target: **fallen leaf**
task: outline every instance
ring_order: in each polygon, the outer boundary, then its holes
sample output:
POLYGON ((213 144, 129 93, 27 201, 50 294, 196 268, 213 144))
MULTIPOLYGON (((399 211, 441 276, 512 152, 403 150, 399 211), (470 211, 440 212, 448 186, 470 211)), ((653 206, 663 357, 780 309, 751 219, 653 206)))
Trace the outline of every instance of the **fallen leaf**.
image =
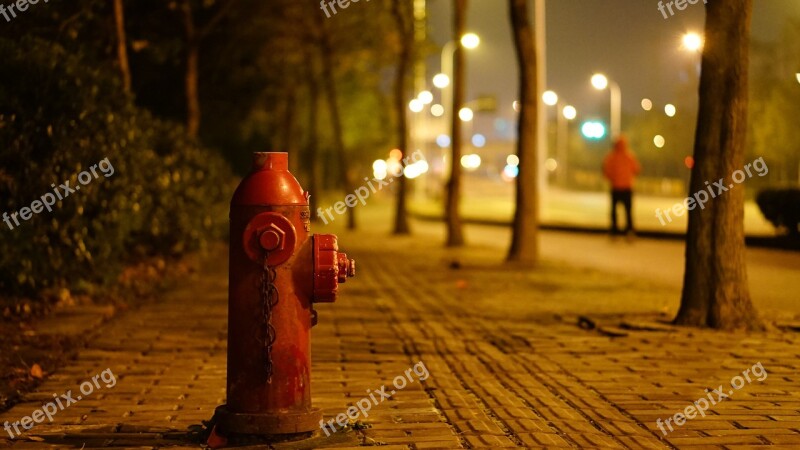
POLYGON ((44 378, 43 377, 43 371, 40 365, 34 363, 31 367, 30 371, 30 375, 35 378, 40 379, 44 378))

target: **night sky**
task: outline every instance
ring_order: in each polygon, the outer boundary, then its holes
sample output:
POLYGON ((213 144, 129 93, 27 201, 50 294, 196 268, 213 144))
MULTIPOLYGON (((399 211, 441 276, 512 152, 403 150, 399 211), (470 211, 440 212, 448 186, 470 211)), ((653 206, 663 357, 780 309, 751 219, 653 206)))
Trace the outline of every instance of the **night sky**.
MULTIPOLYGON (((676 92, 683 76, 699 62, 699 56, 680 49, 680 38, 687 31, 703 32, 704 8, 701 1, 665 20, 658 8, 658 0, 548 0, 547 5, 547 87, 578 108, 579 120, 589 117, 607 118, 608 93, 595 91, 588 82, 592 72, 602 71, 621 86, 625 114, 641 113, 640 102, 643 97, 651 98, 658 109, 666 103, 676 102, 676 92)), ((517 71, 508 15, 508 2, 504 0, 470 0, 467 28, 481 37, 481 44, 477 49, 468 51, 467 100, 486 94, 496 95, 498 102, 497 114, 484 114, 476 123, 476 130, 490 137, 501 137, 492 131, 497 117, 506 118, 512 130, 515 115, 511 107, 517 91, 517 71)), ((800 17, 800 0, 755 0, 752 38, 760 40, 777 40, 787 17, 800 17)), ((450 39, 452 0, 428 0, 429 38, 441 46, 450 39)), ((439 70, 439 53, 428 58, 428 79, 439 70)), ((693 122, 693 118, 683 116, 684 120, 693 122)))

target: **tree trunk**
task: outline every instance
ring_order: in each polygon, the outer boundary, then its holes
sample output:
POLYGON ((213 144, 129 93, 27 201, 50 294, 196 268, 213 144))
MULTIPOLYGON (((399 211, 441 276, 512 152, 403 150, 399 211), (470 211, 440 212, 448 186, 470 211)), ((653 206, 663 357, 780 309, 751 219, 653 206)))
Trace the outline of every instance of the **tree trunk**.
POLYGON ((123 89, 126 94, 131 93, 131 76, 127 51, 127 43, 125 25, 123 0, 114 0, 114 16, 117 39, 117 52, 119 68, 121 73, 123 85, 123 89))
POLYGON ((186 42, 186 58, 185 89, 187 116, 186 121, 187 135, 192 138, 197 137, 201 121, 201 107, 199 95, 199 56, 201 42, 218 24, 230 11, 236 0, 229 0, 220 7, 217 12, 200 30, 196 28, 192 10, 190 0, 184 0, 181 6, 183 18, 186 42))
POLYGON ((304 52, 307 62, 304 66, 306 71, 306 77, 308 85, 309 102, 308 117, 308 134, 306 154, 306 168, 308 176, 308 190, 311 194, 309 201, 312 220, 317 220, 318 197, 320 192, 318 188, 319 187, 317 170, 318 148, 318 118, 319 96, 319 83, 315 69, 314 58, 310 51, 304 52))
POLYGON ((199 55, 199 37, 196 31, 191 7, 190 0, 184 0, 182 7, 186 44, 185 90, 187 115, 186 120, 187 133, 189 137, 195 138, 198 134, 201 117, 201 111, 199 99, 198 79, 199 79, 198 67, 199 55))
POLYGON ((446 205, 444 210, 447 226, 447 240, 446 245, 451 248, 464 245, 463 228, 459 209, 461 189, 461 166, 460 166, 462 138, 461 134, 462 126, 458 113, 462 106, 464 98, 465 88, 464 49, 459 40, 465 31, 467 0, 454 0, 454 17, 453 38, 457 43, 453 58, 453 75, 452 86, 453 92, 451 113, 451 172, 447 187, 446 205))
POLYGON ((519 91, 521 107, 518 122, 517 154, 519 158, 519 173, 516 180, 516 201, 511 243, 507 261, 530 266, 535 264, 538 258, 538 187, 537 130, 539 102, 537 92, 537 68, 535 40, 528 13, 527 0, 509 0, 512 29, 519 70, 519 91))
MULTIPOLYGON (((397 115, 397 131, 398 147, 405 156, 409 154, 408 143, 408 129, 406 107, 406 81, 410 65, 413 39, 413 28, 409 27, 409 9, 403 10, 403 4, 407 4, 406 0, 392 0, 392 11, 398 30, 400 45, 394 89, 395 110, 397 115)), ((399 176, 398 181, 394 227, 393 233, 398 235, 409 234, 410 230, 407 214, 407 180, 406 176, 399 176)))
POLYGON ((748 92, 749 40, 752 9, 752 0, 718 0, 707 4, 705 39, 706 44, 703 54, 698 117, 690 189, 691 194, 712 189, 714 193, 702 209, 697 205, 690 211, 686 247, 686 261, 681 306, 675 321, 676 324, 727 329, 761 329, 762 325, 751 302, 746 272, 743 217, 744 187, 732 184, 732 173, 744 166, 747 120, 748 92), (720 180, 730 191, 717 193, 717 189, 706 185, 720 180))
MULTIPOLYGON (((334 56, 333 54, 334 50, 330 42, 328 31, 323 23, 320 27, 320 46, 323 70, 322 83, 331 116, 330 119, 332 130, 334 137, 334 146, 340 170, 340 178, 346 195, 352 193, 353 189, 348 170, 348 161, 344 141, 340 110, 338 106, 338 100, 335 81, 335 71, 333 61, 334 56)), ((347 208, 348 229, 356 229, 355 208, 347 208)), ((318 16, 320 21, 322 16, 318 16)))

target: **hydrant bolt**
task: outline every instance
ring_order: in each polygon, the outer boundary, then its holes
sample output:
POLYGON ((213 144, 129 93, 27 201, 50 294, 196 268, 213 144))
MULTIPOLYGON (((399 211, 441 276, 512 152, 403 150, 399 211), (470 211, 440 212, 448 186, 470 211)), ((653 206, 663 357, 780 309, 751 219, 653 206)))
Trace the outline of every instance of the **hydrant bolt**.
POLYGON ((264 250, 270 251, 277 250, 281 250, 283 241, 282 237, 274 230, 268 230, 263 232, 260 236, 259 240, 260 244, 264 250))

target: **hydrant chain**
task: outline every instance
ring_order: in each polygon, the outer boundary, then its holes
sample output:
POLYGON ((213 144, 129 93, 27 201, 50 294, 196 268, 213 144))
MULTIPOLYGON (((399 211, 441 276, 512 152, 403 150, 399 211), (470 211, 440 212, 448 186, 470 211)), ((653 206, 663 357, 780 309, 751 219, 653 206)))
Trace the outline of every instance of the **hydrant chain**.
POLYGON ((267 382, 271 384, 273 371, 272 352, 272 347, 276 340, 276 332, 272 322, 272 310, 278 303, 279 297, 279 293, 274 283, 277 276, 276 270, 268 265, 269 252, 267 251, 264 258, 263 269, 261 280, 261 294, 263 322, 262 326, 264 330, 263 335, 264 354, 267 382))

